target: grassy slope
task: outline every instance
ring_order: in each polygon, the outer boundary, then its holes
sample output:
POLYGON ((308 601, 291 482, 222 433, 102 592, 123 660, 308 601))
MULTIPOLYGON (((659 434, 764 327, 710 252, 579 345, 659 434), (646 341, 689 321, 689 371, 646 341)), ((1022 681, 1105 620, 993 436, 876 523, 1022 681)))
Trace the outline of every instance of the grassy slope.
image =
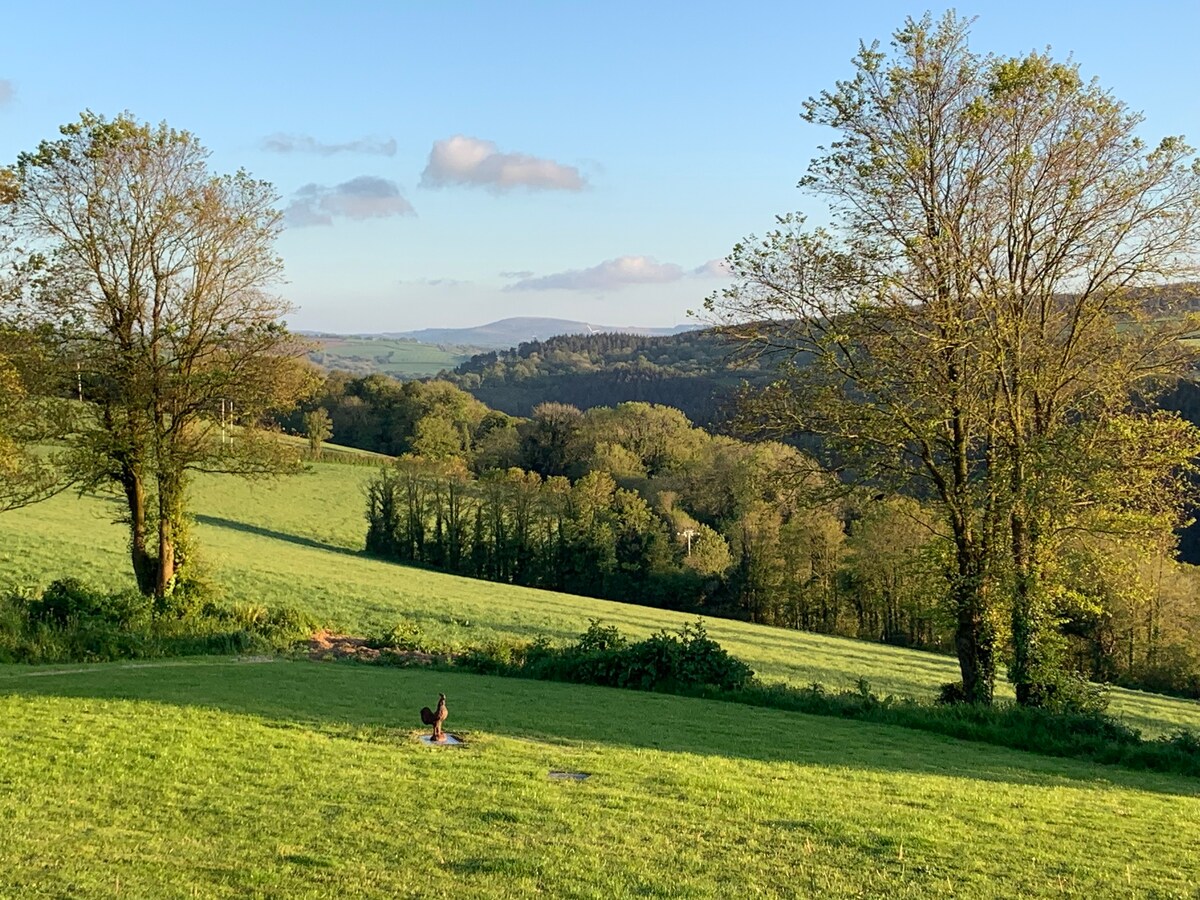
POLYGON ((323 337, 313 339, 320 344, 320 349, 309 355, 311 359, 327 370, 350 371, 360 375, 379 372, 401 378, 410 378, 434 375, 443 370, 453 368, 470 357, 475 348, 460 348, 464 352, 453 352, 435 345, 383 338, 323 337))
POLYGON ((0 666, 0 871, 12 896, 405 896, 696 897, 733 896, 1184 897, 1200 891, 1200 801, 1195 780, 1092 767, 896 729, 657 695, 465 675, 344 665, 184 662, 154 668, 105 665, 54 672, 0 666), (451 729, 466 734, 468 746, 454 750, 424 747, 414 740, 415 712, 441 689, 449 695, 451 729), (593 773, 582 783, 551 781, 551 769, 593 773))
MULTIPOLYGON (((662 627, 676 628, 690 617, 665 611, 472 580, 388 564, 358 555, 364 532, 362 484, 373 474, 370 468, 319 464, 310 475, 251 484, 234 478, 201 478, 195 491, 196 533, 202 557, 233 602, 285 604, 309 609, 348 629, 362 632, 390 627, 403 617, 419 622, 426 633, 453 642, 474 642, 501 635, 566 639, 584 630, 589 617, 599 617, 638 637, 662 627)), ((878 690, 925 697, 958 675, 951 658, 868 643, 713 619, 707 622, 711 634, 766 679, 844 687, 863 675, 878 690)), ((124 531, 114 520, 121 511, 115 501, 64 495, 34 507, 0 515, 0 585, 43 585, 56 576, 73 575, 111 586, 129 586, 124 531)), ((1200 730, 1200 703, 1114 690, 1113 710, 1148 732, 1159 733, 1180 725, 1200 730)))

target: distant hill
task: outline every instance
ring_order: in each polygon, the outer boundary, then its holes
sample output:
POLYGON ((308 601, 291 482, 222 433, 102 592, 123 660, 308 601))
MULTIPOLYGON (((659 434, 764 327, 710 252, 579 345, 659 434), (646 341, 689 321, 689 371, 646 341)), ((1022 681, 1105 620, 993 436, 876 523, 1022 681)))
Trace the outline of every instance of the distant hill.
POLYGON ((382 333, 381 337, 413 340, 428 344, 470 346, 486 349, 507 349, 526 342, 548 339, 555 336, 606 333, 618 333, 648 336, 677 334, 698 329, 693 325, 679 325, 669 328, 599 325, 580 321, 539 317, 513 317, 470 328, 431 328, 412 331, 382 333))
POLYGON ((639 401, 673 406, 683 411, 694 423, 707 427, 717 426, 727 416, 733 399, 744 380, 762 384, 771 376, 770 362, 751 361, 735 364, 732 346, 712 331, 690 330, 672 335, 654 336, 619 333, 574 334, 521 343, 517 348, 478 354, 443 376, 491 407, 515 416, 528 416, 535 405, 550 400, 571 404, 583 409, 639 401))

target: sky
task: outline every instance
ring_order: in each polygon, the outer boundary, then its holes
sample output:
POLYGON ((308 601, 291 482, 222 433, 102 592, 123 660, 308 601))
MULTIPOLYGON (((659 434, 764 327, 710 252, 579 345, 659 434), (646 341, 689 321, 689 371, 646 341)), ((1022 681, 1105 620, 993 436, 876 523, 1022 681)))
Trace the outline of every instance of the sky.
MULTIPOLYGON (((606 325, 666 326, 681 323, 725 282, 720 261, 738 240, 770 229, 776 215, 798 210, 819 221, 823 207, 795 187, 811 157, 834 135, 800 120, 804 100, 850 76, 859 40, 885 42, 907 15, 940 14, 947 6, 875 2, 816 3, 788 2, 456 2, 122 3, 31 6, 0 56, 0 165, 49 138, 86 108, 110 117, 127 110, 140 119, 190 130, 209 148, 215 173, 245 169, 277 189, 287 225, 279 241, 293 329, 353 333, 470 326, 512 316, 550 316, 606 325)), ((1185 2, 977 2, 955 8, 975 20, 970 44, 976 51, 1015 54, 1050 48, 1147 118, 1141 130, 1148 140, 1181 133, 1200 143, 1200 103, 1194 58, 1200 4, 1185 2)))

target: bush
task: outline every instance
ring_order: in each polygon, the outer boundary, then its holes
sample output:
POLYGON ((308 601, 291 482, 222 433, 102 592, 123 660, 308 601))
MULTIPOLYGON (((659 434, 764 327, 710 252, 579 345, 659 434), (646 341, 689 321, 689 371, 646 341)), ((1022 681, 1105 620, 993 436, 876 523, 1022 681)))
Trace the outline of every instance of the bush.
POLYGON ((0 598, 0 662, 46 663, 264 651, 284 649, 312 633, 317 625, 311 616, 294 609, 245 605, 226 610, 194 591, 183 604, 163 609, 136 591, 105 593, 71 577, 53 582, 40 596, 30 599, 16 592, 0 598))
POLYGON ((946 705, 953 706, 967 703, 967 697, 962 681, 957 681, 941 685, 935 702, 940 705, 946 705))
POLYGON ((419 625, 407 619, 399 621, 396 625, 386 631, 368 638, 367 645, 376 649, 384 649, 408 651, 428 652, 427 648, 430 642, 419 625))
POLYGON ((730 655, 708 636, 701 622, 685 626, 675 635, 662 630, 642 641, 631 643, 614 627, 604 627, 594 618, 576 643, 565 648, 552 648, 544 639, 532 645, 508 645, 498 648, 476 648, 461 656, 458 663, 477 672, 519 674, 534 678, 646 690, 683 691, 705 686, 726 690, 737 690, 746 685, 754 675, 750 668, 730 655))
POLYGON ((52 582, 45 590, 40 598, 32 601, 28 605, 30 620, 65 627, 69 620, 94 617, 103 613, 106 596, 91 589, 75 578, 64 578, 52 582))

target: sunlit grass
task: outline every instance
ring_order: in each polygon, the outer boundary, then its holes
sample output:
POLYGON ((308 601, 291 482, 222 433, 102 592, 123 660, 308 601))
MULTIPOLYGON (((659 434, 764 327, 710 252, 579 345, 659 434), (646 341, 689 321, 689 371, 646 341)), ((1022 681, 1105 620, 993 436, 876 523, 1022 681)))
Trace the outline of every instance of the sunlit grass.
POLYGON ((1195 780, 1098 767, 966 743, 901 729, 660 695, 447 673, 332 664, 199 662, 137 668, 112 665, 47 670, 0 666, 0 860, 5 894, 15 896, 733 897, 740 896, 1042 897, 1193 896, 1200 887, 1200 801, 1195 780), (449 695, 448 728, 469 740, 462 749, 429 748, 416 743, 417 711, 440 691, 449 695), (550 780, 550 771, 589 772, 583 783, 550 780))

